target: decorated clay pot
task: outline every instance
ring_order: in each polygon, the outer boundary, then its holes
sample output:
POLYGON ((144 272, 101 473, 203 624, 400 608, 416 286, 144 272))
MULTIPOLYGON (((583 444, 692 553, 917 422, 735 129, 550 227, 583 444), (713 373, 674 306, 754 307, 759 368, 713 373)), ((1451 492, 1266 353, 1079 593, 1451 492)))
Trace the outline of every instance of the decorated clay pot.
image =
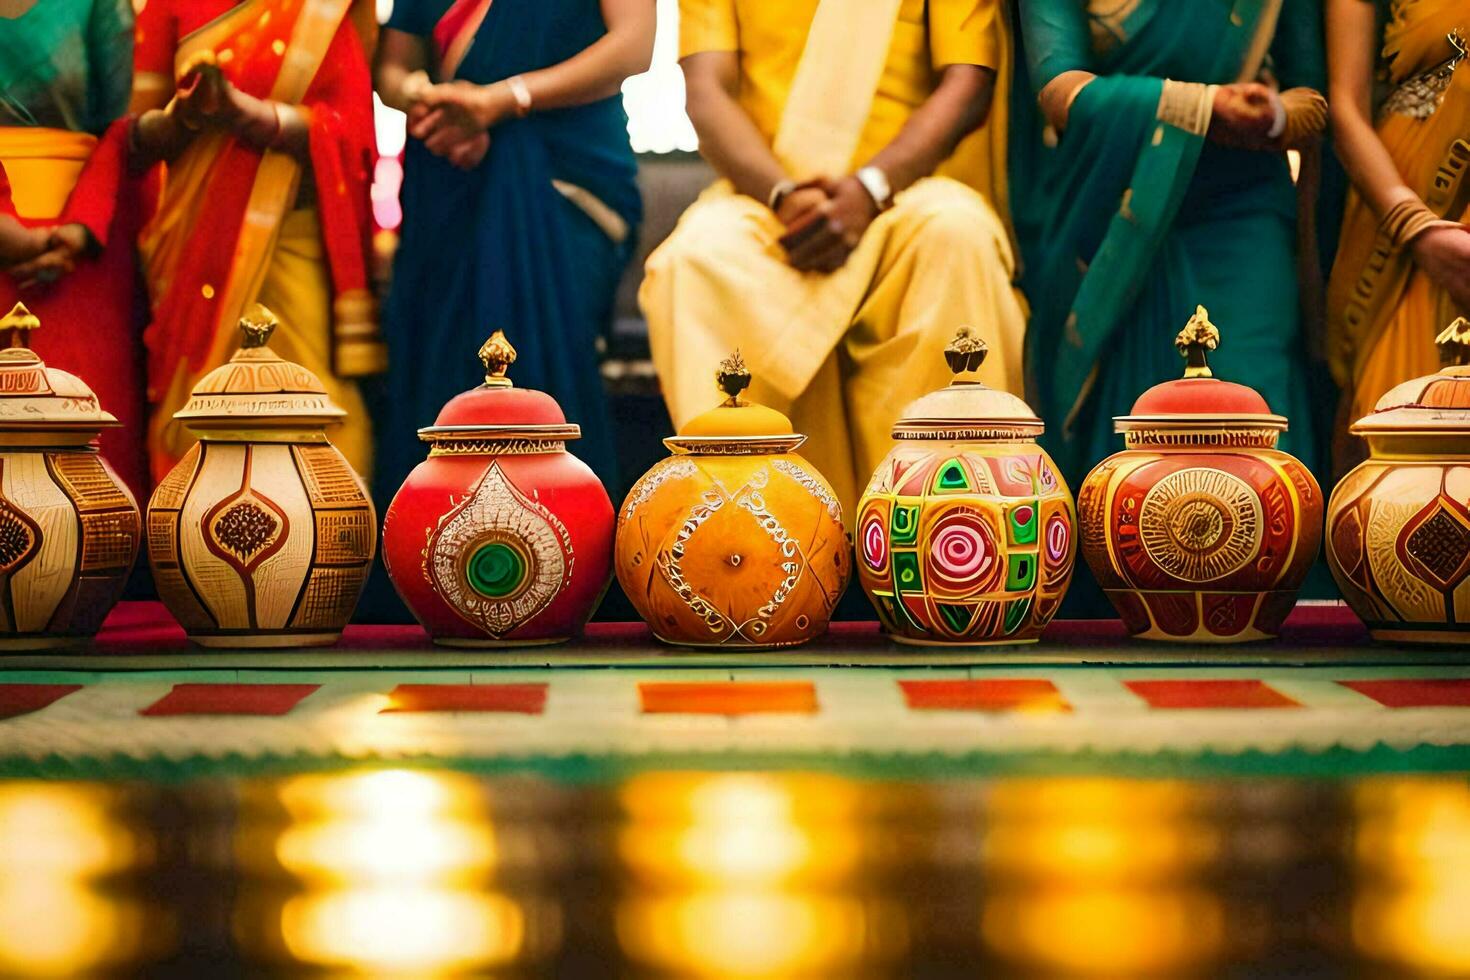
POLYGON ((361 479, 327 438, 325 426, 338 423, 346 413, 331 401, 318 377, 298 364, 282 360, 266 344, 277 323, 268 310, 258 307, 241 322, 244 342, 230 361, 204 376, 176 416, 200 440, 165 477, 154 492, 147 514, 150 564, 161 599, 197 644, 219 647, 278 647, 324 645, 335 642, 353 613, 375 551, 377 519, 361 479))
POLYGON ((514 387, 506 375, 516 352, 498 331, 479 352, 487 371, 485 384, 452 399, 420 437, 432 446, 427 459, 409 475, 387 510, 384 527, 384 560, 390 576, 405 603, 438 643, 456 646, 497 647, 561 642, 577 634, 587 622, 610 581, 614 515, 610 499, 594 472, 567 450, 567 442, 580 437, 579 425, 569 424, 555 400, 544 392, 514 387))
POLYGON ((78 377, 45 365, 27 345, 29 332, 41 324, 19 303, 0 323, 0 334, 8 338, 8 348, 0 351, 0 651, 65 647, 93 636, 119 598, 136 557, 141 537, 141 515, 133 496, 98 453, 96 440, 101 430, 121 424, 100 406, 95 393, 78 377))
POLYGON ((798 645, 824 632, 850 573, 849 547, 836 495, 825 479, 794 451, 805 441, 783 414, 739 397, 751 379, 738 352, 723 363, 717 379, 728 398, 716 408, 696 418, 665 442, 674 455, 656 464, 633 487, 618 516, 615 568, 624 591, 660 640, 677 645, 759 649, 798 645))
POLYGON ((1323 498, 1313 475, 1296 459, 1274 447, 1287 424, 1254 389, 1213 378, 1205 357, 1220 341, 1202 306, 1175 342, 1189 363, 1183 379, 1156 385, 1138 399, 1130 415, 1115 419, 1116 430, 1124 434, 1126 449, 1101 462, 1087 477, 1078 496, 1084 558, 1132 634, 1147 639, 1209 643, 1241 642, 1273 637, 1295 604, 1296 594, 1317 554, 1321 536, 1323 498))
POLYGON ((858 576, 889 634, 897 641, 918 644, 973 644, 1034 642, 1055 614, 1070 582, 1076 551, 1075 514, 1071 494, 1048 455, 1035 443, 1045 426, 1019 397, 989 388, 973 378, 987 353, 984 343, 963 330, 945 353, 955 377, 952 384, 907 406, 892 432, 897 444, 879 466, 859 504, 856 534, 858 576))
POLYGON ((1367 439, 1370 458, 1347 474, 1334 490, 1327 514, 1327 551, 1330 568, 1348 603, 1380 641, 1470 644, 1470 366, 1470 321, 1460 318, 1440 335, 1439 342, 1448 364, 1440 372, 1396 386, 1379 400, 1373 412, 1353 425, 1350 431, 1367 439))

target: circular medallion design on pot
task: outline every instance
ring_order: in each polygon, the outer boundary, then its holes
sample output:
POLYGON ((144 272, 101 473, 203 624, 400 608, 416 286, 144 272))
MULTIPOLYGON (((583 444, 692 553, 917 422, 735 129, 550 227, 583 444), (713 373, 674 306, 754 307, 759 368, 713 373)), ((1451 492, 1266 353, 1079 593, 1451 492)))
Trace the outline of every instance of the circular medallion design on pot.
POLYGON ((1169 574, 1188 582, 1214 581, 1244 567, 1257 552, 1263 515, 1259 496, 1243 479, 1217 469, 1189 468, 1165 476, 1146 494, 1139 512, 1139 535, 1150 558, 1169 574))
POLYGON ((426 554, 426 572, 436 591, 456 613, 498 639, 530 620, 548 606, 572 576, 573 556, 567 528, 541 504, 525 495, 511 483, 497 463, 491 465, 469 497, 446 515, 430 539, 426 554))
POLYGON ((888 550, 887 535, 881 514, 872 510, 866 516, 861 527, 860 538, 863 559, 874 572, 882 573, 888 566, 888 550))
POLYGON ((943 513, 934 523, 930 531, 926 559, 926 581, 934 592, 956 597, 989 591, 995 585, 1000 573, 1000 565, 995 537, 982 516, 973 509, 956 508, 943 513))

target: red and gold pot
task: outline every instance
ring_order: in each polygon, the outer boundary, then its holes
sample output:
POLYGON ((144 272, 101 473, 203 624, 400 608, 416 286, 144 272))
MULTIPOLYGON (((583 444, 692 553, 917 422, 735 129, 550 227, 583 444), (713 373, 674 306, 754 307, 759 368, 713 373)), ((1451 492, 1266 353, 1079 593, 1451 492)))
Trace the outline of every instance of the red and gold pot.
POLYGON ((1205 355, 1219 344, 1219 335, 1202 306, 1175 342, 1188 361, 1184 378, 1153 386, 1137 400, 1130 415, 1116 418, 1116 430, 1125 436, 1125 450, 1104 460, 1087 477, 1078 495, 1082 549, 1089 566, 1132 634, 1145 639, 1207 643, 1241 642, 1274 637, 1295 603, 1297 591, 1319 551, 1324 497, 1306 466, 1275 447, 1288 419, 1273 413, 1258 391, 1212 377, 1205 355))
POLYGON ((568 423, 556 401, 545 392, 515 387, 507 374, 516 352, 498 330, 479 352, 487 372, 485 384, 450 399, 432 426, 418 431, 431 448, 427 459, 408 476, 387 510, 382 533, 386 569, 401 597, 438 644, 468 647, 509 647, 562 642, 580 633, 610 582, 614 513, 607 492, 592 470, 567 450, 567 443, 580 437, 579 425, 568 423))

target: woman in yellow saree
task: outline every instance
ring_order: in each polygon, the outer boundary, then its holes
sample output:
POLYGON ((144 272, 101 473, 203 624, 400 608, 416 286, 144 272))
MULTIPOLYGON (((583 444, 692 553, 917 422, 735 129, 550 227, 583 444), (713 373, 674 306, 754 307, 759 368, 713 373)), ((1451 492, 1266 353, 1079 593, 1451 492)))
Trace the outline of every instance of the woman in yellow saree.
MULTIPOLYGON (((1340 248, 1329 287, 1329 358, 1337 381, 1345 388, 1344 421, 1367 415, 1381 395, 1396 384, 1434 371, 1439 366, 1434 338, 1455 316, 1470 314, 1470 140, 1470 4, 1463 0, 1391 0, 1386 25, 1379 26, 1380 5, 1362 0, 1331 0, 1328 22, 1330 94, 1338 151, 1355 185, 1345 215, 1340 248), (1390 86, 1373 119, 1374 75, 1390 86)), ((1361 451, 1340 443, 1338 467, 1354 462, 1361 451)))
POLYGON ((134 158, 168 163, 159 209, 139 241, 153 304, 153 322, 147 333, 149 392, 154 408, 148 434, 155 478, 165 474, 193 441, 172 417, 200 376, 227 360, 238 346, 237 318, 254 301, 268 305, 282 320, 272 345, 282 356, 313 369, 349 416, 333 438, 362 476, 370 473, 372 448, 369 417, 353 379, 386 366, 368 286, 371 223, 369 195, 374 139, 369 58, 375 27, 373 3, 360 0, 149 0, 138 21, 133 136, 134 158))

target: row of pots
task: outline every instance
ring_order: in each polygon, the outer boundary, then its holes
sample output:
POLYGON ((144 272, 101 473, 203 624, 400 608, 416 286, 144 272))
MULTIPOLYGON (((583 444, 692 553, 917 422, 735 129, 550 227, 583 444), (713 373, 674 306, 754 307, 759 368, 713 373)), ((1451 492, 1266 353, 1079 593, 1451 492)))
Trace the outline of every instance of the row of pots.
MULTIPOLYGON (((672 451, 635 485, 617 514, 597 477, 566 448, 580 433, 547 393, 515 387, 507 376, 516 352, 499 332, 480 350, 487 382, 451 400, 421 436, 431 449, 391 502, 383 524, 384 562, 400 595, 438 643, 471 647, 556 643, 576 634, 590 617, 613 571, 658 638, 677 645, 757 649, 801 644, 823 632, 853 569, 894 639, 933 645, 1034 642, 1062 604, 1079 548, 1132 635, 1178 642, 1238 642, 1273 637, 1292 605, 1323 538, 1323 495, 1308 469, 1275 446, 1286 424, 1253 389, 1212 377, 1206 356, 1221 340, 1202 307, 1175 341, 1187 364, 1184 378, 1152 387, 1116 425, 1126 449, 1100 463, 1083 482, 1077 503, 1037 439, 1044 427, 1023 400, 977 381, 986 346, 963 330, 945 352, 955 380, 907 407, 893 429, 895 443, 859 503, 850 545, 837 498, 823 477, 795 452, 804 440, 784 415, 741 397, 751 378, 737 352, 718 372, 725 400, 665 441, 672 451)), ((267 345, 275 319, 261 307, 242 321, 243 344, 231 361, 202 378, 178 416, 201 440, 159 485, 147 509, 148 553, 161 598, 195 642, 215 646, 299 646, 334 643, 354 611, 376 550, 377 518, 361 481, 324 433, 342 414, 313 373, 274 354, 267 345)), ((94 448, 98 432, 117 423, 80 379, 45 365, 25 344, 38 321, 20 306, 0 322, 10 347, 0 352, 0 649, 57 646, 93 635, 120 594, 145 530, 137 505, 94 448)), ((1470 637, 1470 360, 1470 324, 1458 320, 1439 338, 1452 366, 1394 389, 1352 430, 1367 437, 1372 457, 1339 484, 1327 518, 1329 564, 1348 601, 1379 639, 1459 643, 1470 637)))

